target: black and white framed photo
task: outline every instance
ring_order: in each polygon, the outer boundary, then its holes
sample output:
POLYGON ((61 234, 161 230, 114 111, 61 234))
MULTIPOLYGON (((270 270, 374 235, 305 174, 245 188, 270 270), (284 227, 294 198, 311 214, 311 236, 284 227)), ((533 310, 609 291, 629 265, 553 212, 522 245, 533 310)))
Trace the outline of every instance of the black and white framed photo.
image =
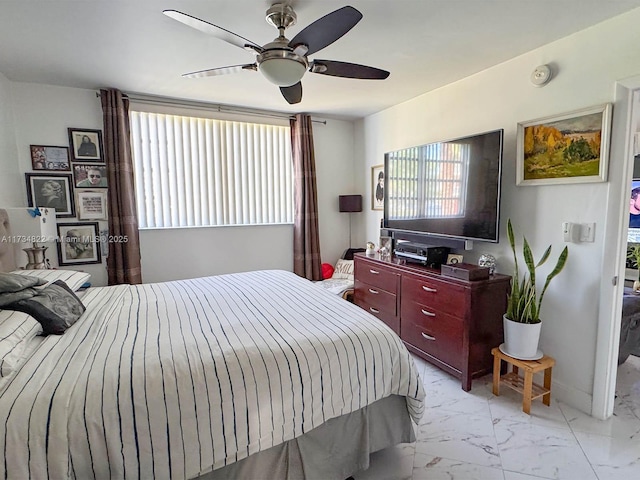
POLYGON ((36 145, 30 145, 30 149, 32 165, 32 170, 70 170, 69 155, 69 147, 36 145))
POLYGON ((105 190, 99 191, 95 191, 82 189, 80 190, 76 190, 76 208, 79 221, 80 220, 107 220, 107 193, 105 190))
POLYGON ((375 166, 371 167, 371 189, 372 187, 371 198, 372 210, 384 210, 384 164, 375 166))
POLYGON ((101 258, 99 230, 98 222, 88 222, 86 223, 61 223, 57 224, 59 241, 57 245, 59 265, 62 266, 88 264, 97 264, 101 263, 101 258))
POLYGON ((73 163, 73 170, 74 184, 76 188, 107 188, 106 165, 101 165, 93 164, 73 163))
POLYGON ((75 210, 74 199, 72 193, 72 174, 50 173, 25 173, 28 199, 28 203, 30 207, 42 207, 55 208, 56 212, 56 217, 75 217, 75 210))
POLYGON ((69 140, 72 156, 72 161, 83 161, 104 162, 102 139, 102 134, 100 130, 96 130, 76 128, 68 128, 69 140))

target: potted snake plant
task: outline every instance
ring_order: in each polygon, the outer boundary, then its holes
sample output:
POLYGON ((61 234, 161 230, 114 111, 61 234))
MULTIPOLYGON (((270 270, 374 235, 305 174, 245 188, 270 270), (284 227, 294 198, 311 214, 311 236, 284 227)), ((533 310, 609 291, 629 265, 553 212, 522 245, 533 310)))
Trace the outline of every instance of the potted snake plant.
POLYGON ((552 247, 548 247, 538 262, 536 263, 531 249, 526 237, 523 237, 522 255, 527 270, 521 278, 516 250, 515 237, 511 221, 508 219, 507 232, 509 241, 514 258, 514 275, 512 279, 511 290, 508 298, 507 311, 504 316, 504 332, 505 342, 502 346, 504 353, 515 358, 526 360, 530 360, 543 357, 538 348, 541 326, 540 311, 543 299, 551 280, 561 272, 565 265, 568 257, 568 246, 564 247, 557 260, 555 267, 547 276, 543 287, 538 296, 536 281, 536 269, 547 261, 550 256, 552 247))

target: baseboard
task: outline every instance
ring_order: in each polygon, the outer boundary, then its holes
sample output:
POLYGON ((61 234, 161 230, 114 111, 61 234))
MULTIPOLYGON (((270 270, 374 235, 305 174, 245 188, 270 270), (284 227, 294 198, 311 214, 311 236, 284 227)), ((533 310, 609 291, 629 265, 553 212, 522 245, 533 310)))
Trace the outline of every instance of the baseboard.
POLYGON ((552 378, 552 395, 551 393, 552 400, 558 400, 589 415, 592 415, 592 395, 586 393, 576 389, 574 387, 568 386, 558 381, 554 378, 552 378))

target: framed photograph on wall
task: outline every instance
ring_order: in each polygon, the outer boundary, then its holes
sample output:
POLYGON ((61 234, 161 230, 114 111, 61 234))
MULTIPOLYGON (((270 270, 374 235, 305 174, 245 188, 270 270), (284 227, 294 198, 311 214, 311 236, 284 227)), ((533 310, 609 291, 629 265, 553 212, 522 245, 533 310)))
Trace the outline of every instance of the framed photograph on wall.
POLYGON ((372 193, 371 191, 372 209, 375 210, 384 210, 384 165, 379 165, 371 167, 371 183, 372 193))
POLYGON ((73 161, 85 161, 104 162, 102 139, 102 134, 100 130, 96 130, 76 128, 68 128, 69 142, 73 161))
POLYGON ((101 251, 98 222, 93 222, 89 223, 61 223, 57 224, 59 240, 57 244, 59 265, 61 266, 87 264, 96 264, 101 263, 101 251))
POLYGON ((606 182, 607 177, 612 104, 605 104, 598 106, 518 124, 517 132, 516 185, 537 185, 606 182))
POLYGON ((70 170, 69 157, 69 147, 34 145, 30 145, 30 149, 32 165, 33 170, 70 170))
POLYGON ((107 188, 106 165, 75 163, 73 165, 73 170, 74 184, 76 188, 107 188))
POLYGON ((42 207, 55 208, 56 212, 56 217, 75 217, 75 210, 74 199, 72 193, 72 174, 48 173, 25 173, 28 199, 28 203, 30 207, 42 207))
POLYGON ((76 190, 76 205, 78 217, 79 220, 107 220, 107 192, 104 190, 100 191, 96 191, 81 189, 83 190, 76 190))

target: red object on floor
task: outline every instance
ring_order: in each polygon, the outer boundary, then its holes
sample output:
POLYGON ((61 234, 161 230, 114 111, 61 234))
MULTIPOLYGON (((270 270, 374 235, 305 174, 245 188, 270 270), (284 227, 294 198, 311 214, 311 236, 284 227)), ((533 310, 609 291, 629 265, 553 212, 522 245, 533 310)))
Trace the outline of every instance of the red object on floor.
POLYGON ((323 279, 328 279, 332 277, 334 271, 334 267, 330 264, 324 262, 321 266, 322 273, 323 279))

